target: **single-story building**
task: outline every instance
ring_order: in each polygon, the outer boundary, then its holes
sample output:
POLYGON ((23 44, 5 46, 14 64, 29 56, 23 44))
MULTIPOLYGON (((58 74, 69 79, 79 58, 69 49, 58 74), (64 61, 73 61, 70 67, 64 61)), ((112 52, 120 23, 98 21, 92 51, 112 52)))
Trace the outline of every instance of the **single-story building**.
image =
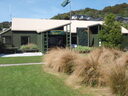
MULTIPOLYGON (((101 21, 91 21, 73 20, 62 20, 44 19, 35 19, 17 18, 13 18, 12 20, 12 24, 11 28, 7 29, 0 33, 0 38, 5 45, 9 47, 14 47, 19 49, 21 46, 27 44, 31 43, 36 44, 39 48, 40 51, 45 52, 50 48, 58 46, 60 47, 64 47, 69 46, 75 44, 75 45, 90 46, 99 46, 99 41, 98 36, 97 36, 103 22, 101 21), (71 36, 71 40, 70 38, 71 36)), ((128 30, 127 30, 124 28, 121 29, 125 32, 121 32, 124 34, 126 43, 124 43, 122 44, 128 47, 128 30)))

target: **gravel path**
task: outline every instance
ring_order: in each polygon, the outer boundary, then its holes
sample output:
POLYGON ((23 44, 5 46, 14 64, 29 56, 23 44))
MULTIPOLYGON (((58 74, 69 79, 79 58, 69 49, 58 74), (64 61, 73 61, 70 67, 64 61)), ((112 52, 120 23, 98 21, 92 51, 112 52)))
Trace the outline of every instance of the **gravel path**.
POLYGON ((16 66, 25 65, 34 65, 41 64, 45 64, 41 62, 39 63, 26 63, 14 64, 0 64, 0 67, 12 66, 16 66))

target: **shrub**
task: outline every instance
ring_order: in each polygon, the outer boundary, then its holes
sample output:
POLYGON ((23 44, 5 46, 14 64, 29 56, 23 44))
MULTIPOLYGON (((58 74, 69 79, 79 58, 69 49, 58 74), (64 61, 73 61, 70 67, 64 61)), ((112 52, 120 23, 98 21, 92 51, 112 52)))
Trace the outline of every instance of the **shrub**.
POLYGON ((38 51, 39 50, 37 46, 38 45, 32 44, 28 44, 26 45, 22 45, 20 48, 21 51, 26 52, 38 51))
POLYGON ((92 47, 82 46, 76 46, 78 47, 74 48, 74 50, 79 52, 82 53, 87 53, 91 51, 92 50, 94 49, 92 47))
POLYGON ((74 60, 78 57, 78 53, 67 48, 66 49, 62 48, 56 48, 58 49, 53 49, 47 53, 44 57, 44 62, 46 63, 46 67, 50 68, 55 71, 57 72, 61 72, 69 74, 73 72, 74 62, 74 60))

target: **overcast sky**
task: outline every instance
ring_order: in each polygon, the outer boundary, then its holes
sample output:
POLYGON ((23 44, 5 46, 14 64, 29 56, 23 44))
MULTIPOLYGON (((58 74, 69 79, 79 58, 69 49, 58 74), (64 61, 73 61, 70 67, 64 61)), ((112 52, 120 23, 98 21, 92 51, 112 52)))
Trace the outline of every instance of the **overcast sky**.
MULTIPOLYGON (((70 8, 68 4, 66 7, 62 7, 61 4, 64 1, 62 0, 0 0, 0 22, 7 21, 11 21, 11 18, 41 18, 45 19, 50 18, 58 14, 64 13, 69 11, 70 8)), ((128 0, 71 0, 72 11, 73 10, 83 9, 88 7, 89 8, 102 9, 106 6, 111 6, 116 4, 127 3, 128 3, 128 0)))

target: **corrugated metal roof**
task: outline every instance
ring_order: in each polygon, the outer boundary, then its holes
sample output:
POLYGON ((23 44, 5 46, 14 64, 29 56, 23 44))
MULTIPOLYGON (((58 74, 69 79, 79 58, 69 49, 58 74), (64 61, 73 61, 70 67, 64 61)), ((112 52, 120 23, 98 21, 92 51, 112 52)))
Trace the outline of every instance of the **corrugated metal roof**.
POLYGON ((59 26, 69 25, 71 22, 71 31, 72 33, 76 33, 77 28, 79 27, 82 28, 80 27, 88 28, 86 27, 98 24, 102 24, 102 21, 86 21, 72 20, 73 21, 67 20, 62 20, 46 19, 36 19, 20 18, 13 18, 12 21, 12 30, 15 31, 35 31, 39 33, 40 32, 42 32, 53 29, 54 28, 61 27, 59 26))

